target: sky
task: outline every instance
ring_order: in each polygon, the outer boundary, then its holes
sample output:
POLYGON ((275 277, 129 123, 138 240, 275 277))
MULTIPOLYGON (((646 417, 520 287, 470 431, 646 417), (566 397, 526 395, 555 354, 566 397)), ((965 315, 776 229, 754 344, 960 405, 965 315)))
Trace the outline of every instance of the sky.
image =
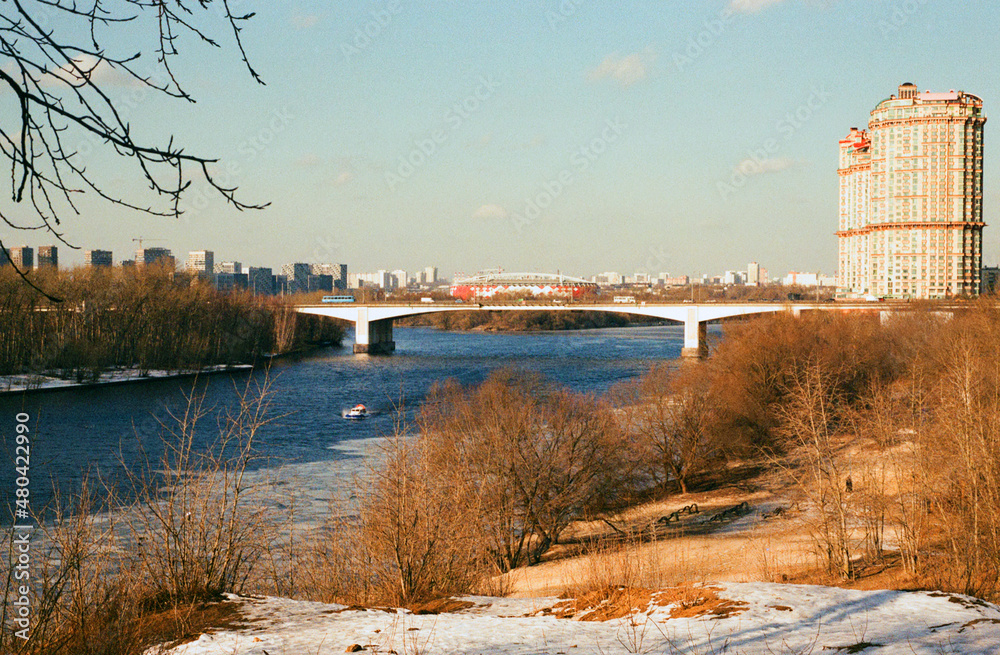
MULTIPOLYGON (((170 247, 181 261, 190 250, 213 249, 216 260, 274 267, 293 261, 346 263, 350 272, 437 267, 444 276, 493 268, 587 276, 606 271, 702 275, 759 263, 775 276, 791 270, 837 272, 838 142, 852 126, 866 127, 871 109, 908 80, 925 90, 962 90, 982 96, 987 117, 999 101, 1000 4, 993 0, 669 0, 614 3, 591 0, 520 0, 485 2, 391 0, 289 3, 242 0, 236 9, 257 12, 241 33, 249 59, 266 84, 253 82, 223 25, 215 20, 220 49, 183 39, 175 72, 198 102, 193 104, 143 92, 109 75, 106 83, 136 133, 161 146, 173 137, 187 152, 221 158, 217 169, 246 202, 270 202, 265 210, 239 212, 195 179, 179 219, 145 216, 84 197, 78 216, 65 216, 63 237, 81 250, 60 247, 61 263, 82 263, 84 249, 112 249, 117 261, 129 256, 141 236, 147 246, 170 247)), ((984 262, 1000 263, 1000 177, 986 123, 984 262)), ((131 194, 135 179, 98 145, 86 154, 88 166, 131 194)), ((143 65, 153 65, 142 21, 108 38, 109 49, 143 49, 143 65)), ((4 243, 40 246, 53 240, 42 232, 15 233, 3 227, 4 243)))

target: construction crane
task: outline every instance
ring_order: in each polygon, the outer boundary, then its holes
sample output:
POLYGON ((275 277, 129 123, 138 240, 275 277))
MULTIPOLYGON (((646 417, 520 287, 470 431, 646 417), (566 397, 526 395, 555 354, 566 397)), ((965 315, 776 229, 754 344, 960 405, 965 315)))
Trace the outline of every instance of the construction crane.
POLYGON ((164 239, 147 239, 141 236, 140 237, 132 239, 132 242, 138 242, 138 246, 139 250, 143 250, 143 241, 164 241, 164 239))

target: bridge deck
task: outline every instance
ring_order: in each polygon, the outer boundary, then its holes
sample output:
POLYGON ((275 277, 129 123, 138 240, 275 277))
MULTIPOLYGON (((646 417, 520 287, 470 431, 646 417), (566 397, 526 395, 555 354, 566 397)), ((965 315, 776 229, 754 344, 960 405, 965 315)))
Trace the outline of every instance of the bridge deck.
POLYGON ((684 355, 691 357, 706 357, 705 325, 709 323, 735 317, 767 313, 788 312, 798 316, 803 310, 884 312, 895 306, 882 303, 810 303, 806 302, 728 303, 648 303, 608 303, 594 304, 574 302, 555 304, 423 303, 416 303, 335 303, 300 305, 295 307, 297 312, 346 320, 355 324, 355 352, 364 353, 392 352, 395 346, 392 336, 392 323, 395 318, 434 313, 464 311, 594 311, 637 315, 679 322, 685 325, 684 355))

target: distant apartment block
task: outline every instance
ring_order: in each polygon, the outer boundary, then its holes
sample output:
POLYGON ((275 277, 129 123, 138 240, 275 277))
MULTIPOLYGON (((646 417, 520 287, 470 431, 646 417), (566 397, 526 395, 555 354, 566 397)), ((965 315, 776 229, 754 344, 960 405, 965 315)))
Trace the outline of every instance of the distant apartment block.
POLYGON ((334 281, 331 275, 320 274, 322 275, 309 275, 307 278, 307 292, 332 292, 334 281))
POLYGON ((745 279, 742 271, 726 271, 723 276, 722 281, 723 285, 741 285, 745 283, 745 279))
POLYGON ((88 267, 111 267, 113 264, 113 255, 112 251, 106 250, 87 250, 84 254, 84 265, 88 267))
POLYGON ((304 293, 308 291, 308 278, 311 274, 311 265, 303 262, 285 264, 282 268, 282 275, 286 276, 287 280, 287 294, 304 293))
POLYGON ((57 246, 53 245, 48 246, 40 246, 38 249, 38 260, 37 264, 39 269, 47 268, 58 269, 58 251, 57 246))
POLYGON ((12 247, 8 248, 9 258, 9 262, 21 270, 33 269, 34 265, 34 252, 33 248, 26 246, 12 247))
MULTIPOLYGON (((385 270, 380 270, 373 273, 348 274, 348 288, 370 288, 377 287, 388 291, 397 287, 398 280, 396 275, 392 272, 385 270)), ((397 274, 403 271, 396 271, 397 274)))
POLYGON ((894 298, 943 298, 956 295, 976 295, 980 292, 982 261, 983 137, 985 118, 980 97, 960 91, 942 93, 920 92, 914 84, 901 84, 898 93, 879 103, 872 112, 867 131, 852 127, 848 136, 840 141, 840 177, 838 294, 849 297, 869 295, 894 298))
POLYGON ((997 294, 1000 290, 1000 267, 983 267, 981 274, 981 294, 997 294))
POLYGON ((241 262, 231 261, 229 262, 223 262, 213 265, 213 272, 217 274, 220 273, 239 274, 243 272, 241 262))
POLYGON ((215 274, 215 286, 220 291, 227 292, 247 289, 249 284, 248 274, 243 273, 228 273, 224 272, 215 274))
POLYGON ((328 264, 312 264, 310 268, 310 274, 316 276, 331 276, 333 288, 343 290, 348 288, 348 272, 346 264, 328 264))
POLYGON ((201 250, 199 251, 190 251, 188 257, 186 264, 186 270, 203 278, 211 280, 215 274, 214 251, 201 250))
POLYGON ((604 272, 604 273, 594 276, 593 281, 600 285, 615 286, 623 284, 624 281, 623 276, 616 272, 604 272))
POLYGON ((839 277, 832 275, 824 275, 820 273, 807 273, 791 271, 782 280, 782 284, 786 286, 831 287, 836 287, 839 283, 839 277))
POLYGON ((425 285, 432 286, 436 285, 439 281, 438 274, 438 268, 433 266, 427 266, 420 274, 420 283, 425 285))
POLYGON ((257 295, 273 295, 275 292, 275 283, 271 268, 255 267, 248 267, 248 289, 253 293, 257 295))
POLYGON ((174 257, 169 249, 156 247, 157 248, 147 248, 136 250, 135 265, 139 267, 158 265, 162 266, 168 270, 173 271, 177 265, 174 257))
POLYGON ((650 274, 642 272, 638 272, 628 281, 635 284, 649 284, 652 282, 650 274))

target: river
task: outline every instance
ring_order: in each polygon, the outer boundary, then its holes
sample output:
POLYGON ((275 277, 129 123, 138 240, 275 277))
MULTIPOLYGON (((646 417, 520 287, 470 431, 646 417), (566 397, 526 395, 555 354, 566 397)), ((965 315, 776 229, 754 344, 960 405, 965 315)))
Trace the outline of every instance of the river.
MULTIPOLYGON (((209 376, 196 383, 205 396, 204 405, 215 409, 202 421, 199 448, 216 432, 214 413, 233 405, 236 390, 269 378, 272 392, 269 414, 274 420, 260 430, 255 441, 267 459, 259 467, 295 471, 300 484, 315 488, 308 495, 314 503, 322 503, 322 488, 357 471, 364 446, 392 431, 397 407, 417 408, 433 383, 452 378, 466 385, 481 382, 495 369, 506 368, 535 372, 575 391, 602 394, 619 382, 641 375, 654 362, 678 360, 683 342, 683 326, 672 325, 571 331, 518 333, 447 332, 425 327, 395 328, 396 354, 384 358, 352 355, 353 334, 349 331, 342 347, 318 350, 306 356, 274 362, 269 370, 209 376), (376 414, 363 421, 344 421, 341 412, 357 403, 365 403, 376 414)), ((0 493, 13 500, 16 476, 12 443, 17 413, 28 413, 31 432, 31 504, 36 509, 51 500, 53 485, 68 493, 76 489, 85 471, 98 472, 113 480, 123 464, 134 468, 146 454, 155 460, 162 451, 163 426, 176 426, 170 415, 182 413, 194 383, 190 379, 154 381, 109 387, 97 387, 0 397, 0 423, 6 455, 0 462, 0 493)), ((0 512, 0 523, 9 521, 10 512, 0 512)))

